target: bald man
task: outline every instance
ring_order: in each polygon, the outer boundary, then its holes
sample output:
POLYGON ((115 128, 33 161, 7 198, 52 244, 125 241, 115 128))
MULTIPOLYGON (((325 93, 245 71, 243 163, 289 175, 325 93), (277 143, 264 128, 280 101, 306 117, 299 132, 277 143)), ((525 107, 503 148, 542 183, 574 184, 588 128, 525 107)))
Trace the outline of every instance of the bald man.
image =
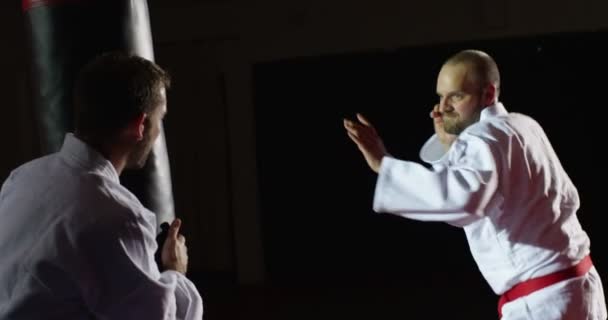
POLYGON ((357 146, 372 170, 378 174, 373 204, 374 211, 422 221, 441 221, 462 228, 465 232, 472 254, 482 274, 499 298, 498 313, 503 320, 558 320, 569 319, 604 320, 608 317, 601 280, 590 258, 590 240, 578 221, 579 196, 540 125, 529 116, 508 112, 499 100, 500 76, 496 63, 488 54, 474 49, 457 52, 444 63, 438 75, 436 89, 440 102, 430 111, 436 133, 423 145, 420 156, 431 168, 415 162, 399 160, 390 156, 372 124, 359 113, 357 121, 343 120, 348 135, 357 146))

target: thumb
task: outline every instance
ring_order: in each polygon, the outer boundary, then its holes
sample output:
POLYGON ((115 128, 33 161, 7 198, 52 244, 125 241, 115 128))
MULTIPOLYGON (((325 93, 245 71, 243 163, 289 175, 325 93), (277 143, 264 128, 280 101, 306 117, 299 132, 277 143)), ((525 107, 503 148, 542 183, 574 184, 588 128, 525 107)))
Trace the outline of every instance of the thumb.
POLYGON ((177 218, 172 222, 168 234, 168 236, 176 240, 179 234, 179 230, 181 226, 181 219, 177 218))
POLYGON ((434 119, 441 117, 442 114, 441 113, 439 109, 439 104, 436 104, 430 114, 430 117, 434 119))
POLYGON ((362 114, 358 113, 356 115, 359 121, 365 125, 369 127, 373 128, 373 126, 362 114))

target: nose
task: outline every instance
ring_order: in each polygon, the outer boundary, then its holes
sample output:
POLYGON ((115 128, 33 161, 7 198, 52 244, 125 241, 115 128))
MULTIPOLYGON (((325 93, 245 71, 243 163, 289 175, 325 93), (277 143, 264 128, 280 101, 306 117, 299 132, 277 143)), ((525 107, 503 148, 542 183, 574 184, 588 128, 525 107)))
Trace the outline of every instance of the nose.
POLYGON ((443 96, 440 100, 439 107, 439 111, 442 113, 450 112, 454 109, 453 108, 448 102, 448 99, 447 99, 444 97, 443 96))

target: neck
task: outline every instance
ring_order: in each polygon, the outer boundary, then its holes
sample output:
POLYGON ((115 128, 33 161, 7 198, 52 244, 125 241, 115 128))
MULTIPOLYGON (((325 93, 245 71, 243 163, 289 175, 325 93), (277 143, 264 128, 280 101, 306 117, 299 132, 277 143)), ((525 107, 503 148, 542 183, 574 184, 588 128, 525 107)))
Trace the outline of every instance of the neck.
POLYGON ((122 172, 126 167, 127 163, 127 158, 125 155, 121 155, 116 153, 112 153, 110 152, 106 157, 106 155, 102 153, 103 156, 111 162, 115 169, 118 175, 120 176, 122 172))
POLYGON ((120 145, 114 145, 110 143, 104 143, 96 142, 88 137, 76 134, 77 137, 99 153, 112 164, 116 171, 119 176, 121 175, 122 171, 126 168, 128 156, 128 152, 125 152, 120 145))

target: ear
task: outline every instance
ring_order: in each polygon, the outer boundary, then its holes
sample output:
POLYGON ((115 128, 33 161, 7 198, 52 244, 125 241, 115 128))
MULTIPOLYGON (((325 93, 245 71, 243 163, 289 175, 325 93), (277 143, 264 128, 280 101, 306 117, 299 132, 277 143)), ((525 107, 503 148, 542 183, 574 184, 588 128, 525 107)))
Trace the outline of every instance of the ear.
POLYGON ((145 123, 147 116, 145 113, 141 113, 130 122, 129 127, 129 131, 131 136, 135 138, 135 140, 139 142, 139 141, 143 140, 144 137, 145 123))
POLYGON ((485 89, 484 91, 483 98, 483 102, 485 106, 488 106, 493 104, 496 102, 497 94, 496 86, 493 84, 488 84, 485 89))

